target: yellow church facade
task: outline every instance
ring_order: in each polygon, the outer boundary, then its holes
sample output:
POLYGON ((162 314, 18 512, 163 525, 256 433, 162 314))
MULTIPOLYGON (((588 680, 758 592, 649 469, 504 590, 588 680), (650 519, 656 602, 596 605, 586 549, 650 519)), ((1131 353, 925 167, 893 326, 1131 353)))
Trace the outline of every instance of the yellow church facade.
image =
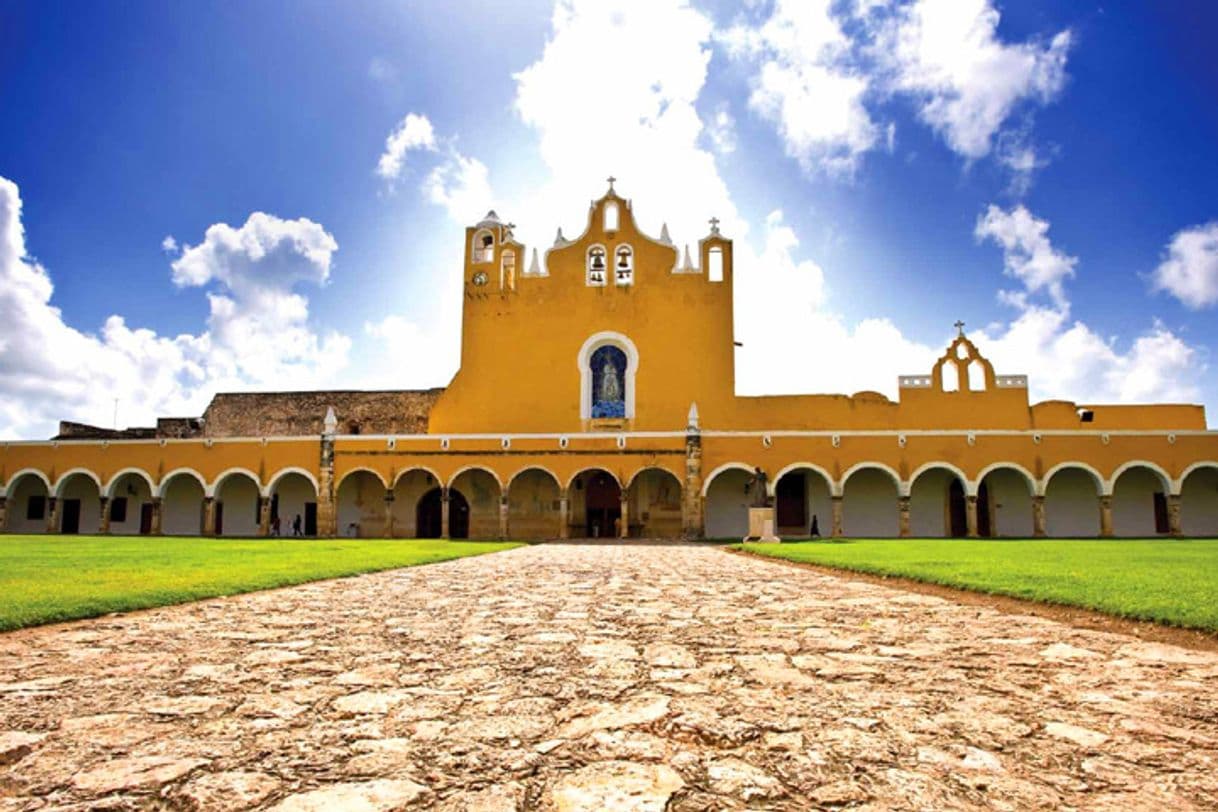
POLYGON ((900 377, 897 401, 878 394, 743 397, 735 394, 732 244, 714 224, 692 252, 637 228, 631 203, 611 188, 588 208, 585 233, 569 240, 560 232, 541 263, 494 214, 466 230, 461 368, 444 390, 218 395, 203 417, 162 419, 155 428, 114 431, 63 423, 55 440, 0 443, 0 527, 9 532, 252 536, 283 535, 386 537, 560 538, 579 537, 738 538, 746 534, 760 468, 780 536, 1156 537, 1218 535, 1218 432, 1209 431, 1200 405, 1111 405, 1029 401, 1026 376, 998 373, 962 331, 930 370, 900 377))

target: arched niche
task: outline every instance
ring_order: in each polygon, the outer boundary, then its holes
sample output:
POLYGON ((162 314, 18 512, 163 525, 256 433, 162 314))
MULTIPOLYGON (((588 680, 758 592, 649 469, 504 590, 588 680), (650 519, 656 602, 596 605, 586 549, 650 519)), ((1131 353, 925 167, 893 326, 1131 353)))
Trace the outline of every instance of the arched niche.
POLYGON ((642 469, 632 477, 627 492, 629 535, 646 538, 679 538, 682 532, 682 488, 680 480, 672 472, 656 467, 642 469))
POLYGON ((554 474, 542 468, 530 467, 517 473, 511 480, 508 487, 508 515, 510 534, 513 538, 558 538, 561 534, 561 486, 554 474))
MULTIPOLYGON (((607 331, 594 334, 585 341, 578 354, 577 361, 580 377, 580 415, 583 420, 594 419, 594 403, 607 401, 599 396, 606 394, 601 390, 609 371, 604 367, 608 361, 617 377, 616 384, 620 389, 620 417, 626 419, 634 418, 636 397, 635 384, 640 359, 637 348, 629 338, 621 333, 607 331), (601 352, 603 348, 614 348, 621 356, 609 351, 601 352)), ((618 410, 606 408, 598 411, 604 415, 618 410)))

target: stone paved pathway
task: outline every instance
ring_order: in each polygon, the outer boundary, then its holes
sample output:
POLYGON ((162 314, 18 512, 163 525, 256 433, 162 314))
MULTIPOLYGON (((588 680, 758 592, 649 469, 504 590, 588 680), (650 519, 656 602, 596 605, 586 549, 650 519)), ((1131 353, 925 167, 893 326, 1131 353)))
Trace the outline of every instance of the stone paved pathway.
POLYGON ((929 809, 1215 809, 1218 800, 1218 656, 1072 627, 691 546, 550 545, 416 568, 0 636, 0 810, 84 809, 467 810, 810 808, 929 809))

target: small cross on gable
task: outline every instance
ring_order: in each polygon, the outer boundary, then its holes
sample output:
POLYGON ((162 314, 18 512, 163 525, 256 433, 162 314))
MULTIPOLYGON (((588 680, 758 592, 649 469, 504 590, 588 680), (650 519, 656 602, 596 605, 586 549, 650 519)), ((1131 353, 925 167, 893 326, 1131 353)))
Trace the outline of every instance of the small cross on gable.
POLYGON ((720 233, 719 226, 720 220, 716 217, 712 217, 709 221, 711 228, 711 232, 713 235, 717 235, 720 233))
POLYGON ((610 192, 614 192, 614 183, 616 182, 617 178, 611 175, 607 179, 610 186, 610 192))
POLYGON ((961 320, 957 320, 953 325, 958 331, 958 335, 963 338, 963 328, 966 324, 961 320))

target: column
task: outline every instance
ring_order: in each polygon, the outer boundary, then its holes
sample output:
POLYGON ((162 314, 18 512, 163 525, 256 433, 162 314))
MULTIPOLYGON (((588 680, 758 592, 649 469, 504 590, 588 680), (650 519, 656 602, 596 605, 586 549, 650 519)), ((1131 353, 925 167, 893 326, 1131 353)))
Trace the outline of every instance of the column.
POLYGON ((910 497, 906 496, 901 496, 897 499, 899 514, 899 537, 906 538, 910 536, 911 528, 910 505, 910 497))
POLYGON ((211 496, 205 496, 203 502, 203 521, 202 536, 216 536, 215 519, 215 499, 211 496))
POLYGON ((620 516, 619 525, 620 523, 619 536, 622 540, 629 537, 629 517, 628 492, 623 490, 620 495, 620 516))
POLYGON ((966 495, 966 526, 968 538, 978 538, 978 495, 966 495))
MULTIPOLYGON (((1182 536, 1181 508, 1181 496, 1178 494, 1168 494, 1166 498, 1167 500, 1167 514, 1169 530, 1169 534, 1174 537, 1182 536)), ((2 510, 2 499, 0 499, 0 510, 2 510)))
MULTIPOLYGON (((685 474, 682 492, 682 529, 684 538, 701 538, 705 536, 704 502, 702 495, 702 447, 700 431, 693 419, 687 429, 686 440, 686 457, 685 474)), ((690 416, 696 420, 696 412, 690 416)))
POLYGON ((569 501, 568 492, 565 488, 560 491, 560 539, 568 539, 570 535, 569 520, 569 501))
POLYGON ((387 488, 384 497, 384 523, 383 534, 385 538, 392 538, 394 534, 394 519, 393 510, 395 498, 393 489, 387 488))
POLYGON ((57 498, 53 496, 49 496, 47 502, 48 508, 46 533, 56 533, 59 531, 58 522, 58 502, 57 498))
POLYGON ((272 501, 270 497, 259 496, 259 522, 257 534, 262 537, 269 537, 271 516, 271 503, 272 501))
POLYGON ((1039 538, 1043 538, 1047 535, 1046 528, 1045 497, 1041 495, 1036 495, 1032 497, 1033 523, 1033 536, 1039 538))
POLYGON ((100 522, 99 533, 105 535, 111 533, 111 519, 110 498, 102 495, 99 499, 100 505, 100 522))
POLYGON ((843 535, 843 498, 840 494, 831 496, 832 518, 832 524, 831 537, 838 538, 843 535))
POLYGON ((159 497, 153 497, 151 502, 152 508, 150 535, 162 535, 163 513, 163 500, 159 497))
POLYGON ((500 540, 504 540, 508 538, 509 534, 509 503, 507 493, 501 495, 499 509, 499 536, 500 540))
POLYGON ((335 484, 334 476, 335 470, 335 441, 336 421, 331 407, 327 411, 323 433, 320 438, 317 501, 317 536, 333 538, 338 535, 335 484))
POLYGON ((0 532, 4 532, 8 530, 7 519, 7 504, 5 496, 0 496, 0 532))
POLYGON ((1111 505, 1112 499, 1111 495, 1101 495, 1099 498, 1100 522, 1100 537, 1113 537, 1113 532, 1112 509, 1111 505))
POLYGON ((450 513, 449 490, 446 486, 441 488, 441 538, 447 540, 450 538, 450 513))

